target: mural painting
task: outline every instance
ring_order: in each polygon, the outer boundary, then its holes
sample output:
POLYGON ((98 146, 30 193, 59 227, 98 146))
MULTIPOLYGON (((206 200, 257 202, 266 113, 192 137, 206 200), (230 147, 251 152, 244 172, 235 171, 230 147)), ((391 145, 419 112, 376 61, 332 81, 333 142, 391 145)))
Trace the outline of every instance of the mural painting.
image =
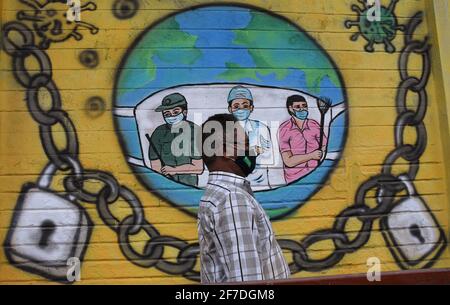
MULTIPOLYGON (((333 170, 345 143, 346 110, 345 87, 338 70, 331 59, 319 45, 303 31, 286 20, 263 11, 243 6, 216 6, 211 5, 186 11, 167 18, 152 26, 138 38, 123 61, 117 80, 115 96, 115 110, 117 128, 128 132, 122 138, 123 147, 133 170, 139 173, 139 179, 151 189, 155 190, 164 198, 194 215, 209 174, 198 161, 179 160, 166 156, 168 170, 175 175, 166 175, 160 168, 158 153, 170 155, 172 141, 157 136, 163 128, 169 134, 175 118, 200 126, 208 117, 216 113, 231 112, 248 132, 251 146, 257 150, 257 168, 249 177, 257 198, 272 218, 280 218, 297 208, 320 189, 320 185, 333 170), (323 158, 319 154, 319 142, 331 137, 323 158), (322 115, 317 104, 325 98, 331 109, 322 115), (290 157, 309 154, 293 166, 286 165, 290 157), (297 128, 297 135, 280 127, 294 121, 297 128), (186 106, 169 108, 165 104, 172 100, 175 107, 177 99, 183 99, 186 106), (204 28, 214 28, 216 37, 205 36, 204 28), (159 113, 163 109, 173 112, 168 117, 159 113), (298 108, 302 102, 310 105, 307 110, 298 108), (128 128, 136 128, 137 132, 130 136, 128 128), (279 199, 281 195, 285 200, 280 207, 279 199), (264 30, 269 28, 277 29, 276 33, 264 30), (193 177, 176 175, 177 171, 193 177), (301 113, 300 118, 294 116, 296 112, 301 113)), ((172 133, 169 137, 175 139, 177 134, 172 133)))
MULTIPOLYGON (((288 258, 293 277, 352 273, 346 260, 367 250, 369 244, 379 236, 383 239, 382 251, 389 254, 396 269, 416 269, 448 264, 447 237, 441 211, 448 211, 448 203, 437 206, 428 202, 429 194, 422 194, 423 182, 419 171, 443 160, 427 154, 430 147, 426 129, 435 128, 424 122, 428 111, 431 69, 430 44, 421 25, 424 18, 423 6, 413 7, 391 0, 376 8, 377 1, 346 1, 333 4, 342 11, 332 16, 336 30, 320 32, 306 9, 318 10, 312 1, 306 1, 299 17, 267 8, 263 0, 252 3, 194 3, 171 1, 167 8, 151 1, 115 1, 108 4, 85 0, 75 11, 75 3, 63 1, 20 0, 11 2, 17 15, 2 26, 3 55, 12 59, 1 67, 25 96, 26 109, 38 128, 37 136, 48 159, 40 163, 35 182, 22 181, 22 189, 8 190, 18 194, 7 218, 3 247, 5 261, 14 268, 0 282, 14 281, 13 273, 21 269, 23 278, 29 275, 62 283, 74 283, 69 259, 76 258, 88 275, 93 263, 106 252, 97 249, 114 245, 110 259, 122 263, 124 274, 141 273, 140 279, 171 281, 174 277, 180 282, 199 281, 198 243, 195 239, 197 208, 209 175, 198 145, 199 128, 207 118, 218 113, 231 113, 246 131, 258 165, 248 178, 256 198, 281 232, 278 240, 288 258), (331 188, 349 160, 361 157, 351 131, 361 125, 370 127, 371 118, 360 119, 363 108, 376 108, 377 101, 396 115, 389 129, 394 135, 394 146, 385 144, 381 169, 357 181, 346 179, 340 190, 331 188), (103 169, 89 160, 88 145, 101 146, 94 141, 84 144, 85 133, 101 120, 108 120, 120 160, 111 162, 116 171, 103 169), (357 73, 343 44, 367 62, 362 70, 375 70, 380 62, 391 80, 393 71, 397 83, 393 89, 373 79, 377 92, 388 92, 396 99, 382 100, 365 93, 353 98, 361 87, 351 74, 357 73), (71 100, 54 62, 62 69, 66 63, 60 60, 66 50, 77 50, 75 60, 81 71, 92 71, 100 75, 91 80, 97 90, 77 89, 70 96, 88 92, 86 98, 71 100), (333 48, 327 35, 347 34, 353 25, 358 29, 349 42, 338 41, 333 48), (409 74, 408 66, 413 52, 423 58, 419 76, 409 74), (132 30, 136 33, 117 37, 118 51, 102 35, 132 30), (87 127, 80 124, 67 104, 84 114, 94 124, 87 127), (412 91, 418 94, 416 112, 407 107, 407 94, 412 91), (413 145, 405 134, 406 127, 413 127, 417 134, 413 145), (409 170, 398 174, 396 163, 400 158, 409 170), (31 57, 38 63, 38 69, 29 69, 26 60, 31 57), (358 13, 358 21, 345 20, 350 10, 358 13), (355 188, 356 193, 341 199, 338 193, 355 188), (155 16, 142 18, 142 7, 155 12, 155 16), (54 189, 58 172, 64 173, 58 190, 54 189), (103 77, 110 82, 107 89, 99 90, 103 77), (316 246, 327 241, 333 245, 317 251, 316 246), (109 11, 108 20, 91 16, 109 11), (367 45, 355 44, 360 35, 367 41, 367 45), (113 234, 113 243, 103 240, 105 234, 113 234), (56 143, 61 136, 66 139, 64 148, 56 143), (320 224, 309 228, 308 217, 320 224), (402 13, 401 23, 396 13, 400 6, 402 13), (64 132, 56 133, 53 128, 58 126, 64 132), (50 108, 42 106, 50 100, 50 108), (384 51, 375 47, 384 44, 384 51), (87 187, 94 182, 96 189, 87 187), (349 224, 358 220, 359 226, 349 224)), ((384 128, 383 140, 391 137, 384 128)), ((437 186, 434 192, 446 192, 437 186)))

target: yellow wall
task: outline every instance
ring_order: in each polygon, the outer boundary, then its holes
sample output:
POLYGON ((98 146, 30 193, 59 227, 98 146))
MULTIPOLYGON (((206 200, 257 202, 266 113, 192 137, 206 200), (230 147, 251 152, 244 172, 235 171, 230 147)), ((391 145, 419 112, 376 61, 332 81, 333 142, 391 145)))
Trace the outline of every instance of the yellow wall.
MULTIPOLYGON (((333 59, 342 77, 347 95, 348 120, 345 148, 335 169, 315 194, 289 215, 272 221, 278 239, 300 241, 314 232, 332 228, 338 214, 355 203, 355 195, 359 187, 371 177, 380 173, 386 156, 395 148, 394 133, 397 115, 396 96, 400 80, 398 62, 404 43, 404 33, 399 31, 393 42, 397 52, 386 53, 383 44, 375 44, 375 53, 365 51, 366 40, 361 37, 355 42, 349 37, 359 30, 356 26, 348 29, 343 25, 346 20, 356 20, 357 14, 350 9, 352 5, 362 6, 358 1, 343 0, 253 0, 235 2, 255 6, 283 17, 305 30, 333 59)), ((193 6, 217 2, 200 0, 118 1, 128 4, 139 3, 139 10, 129 19, 119 19, 114 16, 111 1, 97 0, 95 10, 81 12, 82 21, 94 25, 100 30, 94 35, 87 28, 79 27, 80 41, 72 37, 61 42, 51 41, 48 48, 42 48, 51 61, 52 77, 61 95, 62 109, 67 112, 75 127, 79 149, 79 159, 84 169, 99 170, 110 173, 122 184, 136 194, 144 208, 146 218, 162 235, 180 239, 190 244, 197 242, 197 227, 195 218, 158 196, 137 178, 127 162, 113 114, 115 78, 121 62, 138 36, 151 25, 169 15, 186 10, 193 6), (86 48, 98 52, 99 64, 92 69, 80 63, 79 56, 86 48), (89 109, 88 98, 99 95, 105 102, 104 112, 89 109)), ((394 12, 400 24, 406 24, 417 11, 424 11, 424 21, 417 28, 414 38, 421 40, 430 35, 432 72, 426 88, 428 104, 424 125, 427 132, 426 150, 420 158, 420 169, 414 182, 416 190, 438 222, 432 234, 443 234, 441 239, 427 241, 442 250, 431 264, 433 268, 450 268, 450 252, 447 245, 450 201, 448 192, 450 165, 447 159, 450 124, 449 61, 445 57, 450 46, 443 27, 448 26, 448 5, 446 17, 442 15, 441 6, 422 0, 402 0, 397 4, 394 12)), ((0 142, 1 165, 0 170, 0 241, 5 242, 12 227, 13 215, 23 184, 36 181, 48 160, 41 143, 38 124, 29 114, 26 90, 14 75, 13 57, 17 60, 21 55, 12 56, 3 50, 0 54, 1 133, 0 142)), ((119 247, 117 234, 106 225, 99 215, 96 205, 79 201, 86 210, 94 225, 82 264, 80 284, 106 283, 117 284, 145 283, 160 284, 193 283, 181 274, 170 274, 155 267, 145 268, 135 265, 125 258, 119 247)), ((369 232, 371 238, 360 248, 348 253, 335 265, 316 271, 298 271, 292 277, 310 277, 366 273, 368 257, 380 258, 382 271, 400 270, 406 260, 394 258, 380 230, 380 224, 378 216, 369 232)), ((8 247, 4 246, 0 254, 0 283, 51 283, 56 282, 15 266, 7 258, 8 247)), ((2 29, 7 23, 19 19, 21 9, 32 15, 34 10, 19 1, 7 0, 1 2, 2 29)), ((314 245, 308 252, 311 258, 319 259, 327 256, 335 248, 329 239, 314 245)), ((411 74, 420 77, 422 61, 419 55, 412 54, 408 66, 411 74)), ((122 200, 110 208, 119 220, 131 214, 130 210, 122 200)), ((149 237, 142 231, 130 238, 137 252, 141 251, 149 237)), ((173 247, 165 246, 162 261, 175 262, 179 251, 173 247)), ((58 147, 65 148, 65 138, 60 125, 52 129, 58 147)), ((345 229, 351 237, 360 229, 361 223, 352 217, 345 229)), ((406 161, 400 158, 392 170, 395 177, 407 170, 406 161)), ((61 191, 65 173, 60 171, 51 188, 61 191)), ((416 136, 413 128, 407 127, 405 143, 414 143, 416 136)), ((408 104, 413 110, 417 103, 417 94, 408 93, 408 104)), ((28 57, 25 67, 35 72, 38 67, 34 60, 28 57)), ((42 108, 48 107, 49 95, 43 90, 38 94, 43 100, 42 108)), ((285 248, 285 258, 295 266, 292 253, 285 248)), ((411 270, 422 267, 434 256, 429 256, 411 270)), ((101 183, 91 183, 87 187, 98 191, 101 183)), ((56 5, 59 11, 66 11, 65 3, 56 5)), ((18 20, 31 29, 32 21, 18 20)), ((401 191, 394 201, 398 202, 405 193, 401 191)), ((371 198, 368 202, 373 208, 375 202, 371 198)), ((35 43, 41 41, 35 32, 35 43)), ((381 1, 386 8, 390 1, 381 1)), ((44 214, 45 208, 34 212, 44 214)), ((373 198, 374 190, 367 194, 373 198)), ((194 270, 200 270, 197 262, 194 270)))

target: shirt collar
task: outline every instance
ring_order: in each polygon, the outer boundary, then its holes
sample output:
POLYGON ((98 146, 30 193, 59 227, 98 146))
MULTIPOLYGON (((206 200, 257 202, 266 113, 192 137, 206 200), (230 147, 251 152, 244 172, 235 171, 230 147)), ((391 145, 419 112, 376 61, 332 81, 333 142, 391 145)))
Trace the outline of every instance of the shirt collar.
POLYGON ((244 178, 238 175, 229 172, 219 171, 213 171, 215 172, 210 172, 209 177, 209 183, 220 182, 230 183, 235 185, 237 186, 246 187, 250 187, 250 182, 244 178))
MULTIPOLYGON (((290 124, 290 129, 293 130, 297 129, 302 130, 297 126, 296 121, 294 117, 291 117, 290 123, 291 125, 290 124)), ((303 130, 308 129, 309 129, 309 119, 306 119, 305 121, 303 130)))

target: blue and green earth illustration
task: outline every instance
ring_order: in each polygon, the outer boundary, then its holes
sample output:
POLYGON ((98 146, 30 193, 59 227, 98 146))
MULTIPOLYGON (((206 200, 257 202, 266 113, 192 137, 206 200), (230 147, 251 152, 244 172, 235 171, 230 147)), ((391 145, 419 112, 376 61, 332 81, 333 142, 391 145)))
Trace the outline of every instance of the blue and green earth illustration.
MULTIPOLYGON (((220 6, 210 5, 180 12, 165 19, 145 30, 128 51, 119 67, 115 85, 114 102, 115 107, 134 107, 148 96, 165 89, 186 84, 239 83, 285 88, 300 90, 315 96, 325 96, 331 99, 333 105, 345 102, 345 88, 339 72, 327 53, 304 31, 283 18, 261 10, 244 6, 220 6)), ((337 160, 325 160, 315 171, 299 181, 274 190, 255 192, 255 196, 272 219, 278 219, 297 209, 321 188, 336 165, 337 160)), ((156 173, 150 169, 130 164, 133 171, 144 185, 151 191, 192 215, 196 215, 197 207, 204 190, 179 184, 156 173)), ((133 117, 115 116, 115 122, 125 156, 143 160, 136 123, 133 117)), ((347 114, 339 115, 333 122, 330 130, 328 152, 342 152, 346 136, 347 114)), ((280 101, 280 107, 284 107, 285 101, 280 101)))

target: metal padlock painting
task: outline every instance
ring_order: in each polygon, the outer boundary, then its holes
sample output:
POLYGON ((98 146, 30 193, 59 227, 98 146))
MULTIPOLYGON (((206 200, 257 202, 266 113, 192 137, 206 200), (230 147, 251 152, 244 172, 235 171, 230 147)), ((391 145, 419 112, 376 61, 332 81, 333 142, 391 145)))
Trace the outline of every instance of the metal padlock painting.
POLYGON ((24 185, 13 215, 12 223, 4 245, 6 255, 11 264, 28 272, 34 273, 47 278, 64 282, 70 282, 68 274, 71 267, 67 260, 74 257, 82 261, 91 233, 93 224, 85 210, 71 198, 56 194, 49 189, 51 180, 57 168, 51 164, 45 168, 37 184, 31 183, 24 185))
POLYGON ((409 196, 397 203, 388 214, 381 218, 380 224, 384 238, 391 252, 402 269, 417 269, 430 267, 445 248, 446 243, 445 239, 445 235, 442 229, 439 225, 435 217, 423 200, 418 196, 412 183, 404 178, 403 181, 407 187, 409 196))

